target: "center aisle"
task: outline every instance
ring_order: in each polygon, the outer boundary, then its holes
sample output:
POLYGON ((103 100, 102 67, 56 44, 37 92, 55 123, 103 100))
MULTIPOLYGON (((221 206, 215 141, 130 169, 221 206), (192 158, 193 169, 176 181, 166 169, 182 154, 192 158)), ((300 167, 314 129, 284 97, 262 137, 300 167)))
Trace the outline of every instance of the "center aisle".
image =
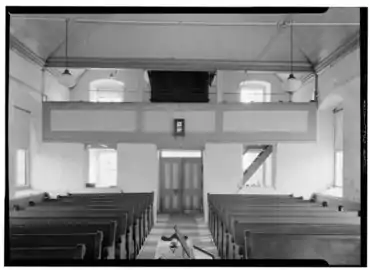
MULTIPOLYGON (((212 240, 211 234, 206 224, 205 224, 203 216, 199 214, 195 215, 187 214, 159 214, 157 218, 157 224, 153 227, 142 248, 137 258, 138 259, 158 259, 161 255, 168 259, 172 257, 178 257, 181 248, 177 249, 173 254, 169 248, 170 242, 161 241, 162 236, 170 237, 174 232, 174 226, 177 225, 181 233, 189 237, 193 244, 198 246, 207 251, 217 256, 217 250, 212 240)), ((201 252, 195 251, 194 252, 197 258, 202 259, 209 259, 209 257, 203 256, 201 252)))

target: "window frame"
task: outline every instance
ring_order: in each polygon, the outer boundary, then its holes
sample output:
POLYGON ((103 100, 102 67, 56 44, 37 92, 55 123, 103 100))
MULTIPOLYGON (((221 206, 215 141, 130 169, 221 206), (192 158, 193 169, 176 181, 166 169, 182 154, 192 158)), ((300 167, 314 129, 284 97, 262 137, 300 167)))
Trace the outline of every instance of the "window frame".
POLYGON ((122 89, 122 94, 121 91, 115 90, 108 90, 96 89, 92 89, 90 90, 89 91, 89 100, 90 102, 99 103, 120 103, 124 102, 124 92, 122 89), (121 93, 120 100, 118 101, 104 101, 99 99, 103 97, 99 97, 100 92, 101 93, 121 93), (93 100, 92 94, 95 93, 95 100, 93 100))
POLYGON ((101 79, 95 80, 90 82, 89 89, 89 100, 90 102, 99 103, 123 103, 125 99, 124 97, 125 89, 125 84, 121 81, 117 80, 113 78, 108 78, 110 79, 101 79), (120 100, 118 101, 109 101, 99 100, 99 94, 104 92, 107 93, 117 93, 119 97, 120 95, 120 100), (93 100, 93 96, 94 98, 96 100, 93 100))
MULTIPOLYGON (((265 188, 266 187, 271 187, 269 186, 267 184, 267 166, 271 166, 270 170, 271 169, 272 171, 272 161, 271 164, 267 164, 266 161, 272 156, 270 156, 261 166, 256 172, 257 174, 257 171, 261 170, 261 178, 262 176, 261 183, 261 187, 265 188)), ((245 173, 244 166, 244 156, 249 153, 253 153, 258 154, 254 157, 253 161, 260 154, 262 150, 252 150, 252 149, 243 154, 242 158, 243 174, 244 177, 244 171, 245 173)), ((271 186, 272 186, 273 179, 271 179, 271 186)), ((244 187, 246 187, 249 185, 245 184, 244 187)), ((272 175, 271 176, 272 178, 272 175)))
POLYGON ((263 81, 253 81, 245 80, 247 81, 242 81, 239 85, 239 92, 240 94, 239 101, 244 104, 257 103, 267 103, 271 102, 271 83, 263 81), (262 93, 262 101, 252 101, 246 102, 248 101, 243 101, 243 94, 247 93, 249 91, 251 92, 256 91, 261 91, 262 93))
MULTIPOLYGON (((116 155, 116 160, 118 160, 118 153, 116 148, 112 147, 106 147, 101 145, 97 146, 95 146, 87 145, 86 148, 88 156, 88 175, 87 180, 85 184, 85 187, 90 188, 114 188, 118 187, 118 167, 116 164, 116 174, 115 185, 113 186, 96 186, 97 183, 95 181, 95 183, 90 182, 91 177, 90 179, 91 160, 91 150, 106 151, 108 150, 113 151, 116 155), (94 186, 89 186, 92 185, 94 186)), ((98 179, 99 176, 97 174, 96 177, 97 182, 99 182, 98 179)), ((95 173, 97 172, 96 170, 95 173)))
MULTIPOLYGON (((343 132, 343 130, 338 130, 337 121, 337 113, 339 113, 344 110, 342 104, 341 104, 333 110, 333 126, 334 134, 333 147, 334 151, 333 155, 334 161, 333 176, 333 182, 332 187, 335 188, 343 188, 343 184, 344 180, 343 177, 344 159, 343 144, 340 151, 336 149, 337 145, 337 140, 336 142, 337 136, 337 132, 343 132), (339 184, 338 186, 337 171, 338 153, 341 153, 342 157, 341 156, 342 161, 342 165, 341 176, 342 176, 341 183, 342 181, 341 187, 339 184)), ((343 124, 342 127, 343 129, 343 124)))
POLYGON ((334 153, 334 180, 333 187, 338 188, 343 188, 343 167, 344 163, 343 156, 343 150, 335 150, 334 153), (341 185, 338 185, 338 179, 337 170, 338 154, 341 154, 341 178, 342 178, 340 182, 341 182, 341 185))

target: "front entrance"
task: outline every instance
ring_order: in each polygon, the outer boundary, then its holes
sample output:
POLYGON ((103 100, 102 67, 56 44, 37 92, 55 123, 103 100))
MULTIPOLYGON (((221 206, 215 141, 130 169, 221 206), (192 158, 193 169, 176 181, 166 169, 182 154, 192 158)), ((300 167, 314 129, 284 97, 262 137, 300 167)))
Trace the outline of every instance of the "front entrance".
POLYGON ((159 206, 159 211, 162 213, 172 213, 195 212, 201 212, 203 203, 202 194, 202 157, 171 157, 161 156, 160 161, 160 183, 159 206))

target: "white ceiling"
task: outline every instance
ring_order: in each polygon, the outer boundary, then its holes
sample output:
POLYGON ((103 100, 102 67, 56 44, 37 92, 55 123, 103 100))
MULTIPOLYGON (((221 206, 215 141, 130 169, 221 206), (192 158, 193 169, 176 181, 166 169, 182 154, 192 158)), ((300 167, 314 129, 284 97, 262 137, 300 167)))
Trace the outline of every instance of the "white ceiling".
POLYGON ((65 67, 65 18, 70 18, 68 45, 70 67, 86 68, 104 63, 103 67, 117 68, 126 66, 113 66, 128 64, 127 68, 137 67, 148 68, 160 63, 166 65, 174 60, 193 60, 186 65, 196 65, 200 63, 215 63, 215 67, 225 63, 246 69, 265 65, 278 72, 288 72, 283 66, 289 67, 290 51, 290 28, 278 28, 277 24, 290 19, 297 23, 294 27, 294 65, 308 70, 324 59, 359 32, 359 25, 342 25, 344 24, 359 24, 359 8, 331 8, 324 14, 265 15, 241 14, 82 14, 38 15, 15 15, 11 17, 10 28, 11 34, 51 66, 65 67), (185 25, 166 25, 165 23, 180 21, 189 23, 185 25), (236 26, 237 22, 248 24, 243 26, 236 26), (258 25, 258 23, 271 23, 271 25, 258 25), (190 26, 189 22, 198 22, 190 26), (313 23, 317 25, 301 25, 313 23), (130 24, 126 21, 136 21, 130 24), (216 26, 209 24, 224 24, 216 26), (162 59, 166 62, 157 62, 162 59))

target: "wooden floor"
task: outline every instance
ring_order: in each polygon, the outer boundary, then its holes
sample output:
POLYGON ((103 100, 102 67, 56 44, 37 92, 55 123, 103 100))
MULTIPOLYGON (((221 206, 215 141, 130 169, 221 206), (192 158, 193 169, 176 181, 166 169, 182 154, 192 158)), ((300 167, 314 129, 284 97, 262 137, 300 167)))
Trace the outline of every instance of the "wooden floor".
MULTIPOLYGON (((174 225, 176 225, 182 233, 190 238, 193 244, 198 246, 211 253, 217 256, 217 250, 214 244, 209 230, 204 220, 203 215, 197 214, 171 214, 173 215, 165 214, 160 214, 157 218, 157 224, 152 229, 143 246, 137 259, 157 259, 164 254, 164 243, 160 239, 162 235, 169 237, 174 233, 174 225)), ((201 257, 202 253, 198 252, 196 257, 200 259, 207 259, 207 257, 201 257)), ((171 253, 168 247, 169 255, 171 253)))

